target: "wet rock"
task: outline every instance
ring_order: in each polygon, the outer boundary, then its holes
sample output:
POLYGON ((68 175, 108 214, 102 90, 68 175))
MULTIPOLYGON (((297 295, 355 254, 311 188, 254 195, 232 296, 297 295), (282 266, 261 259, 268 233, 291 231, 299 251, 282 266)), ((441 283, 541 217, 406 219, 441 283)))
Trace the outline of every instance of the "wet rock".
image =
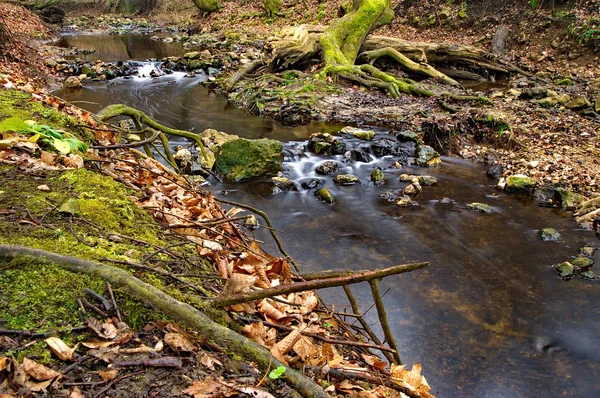
POLYGON ((493 212, 489 205, 482 203, 475 202, 467 205, 468 208, 477 212, 484 213, 488 214, 493 212))
POLYGON ((331 152, 334 142, 334 138, 330 134, 324 133, 317 133, 311 135, 308 142, 308 150, 315 153, 320 154, 327 155, 331 154, 331 152))
POLYGON ((66 89, 77 89, 82 88, 82 84, 78 77, 72 76, 71 76, 67 78, 63 84, 63 88, 66 89))
POLYGON ((357 177, 351 174, 342 174, 334 177, 333 181, 334 180, 335 184, 345 186, 360 184, 360 179, 357 177))
POLYGON ((422 191, 422 188, 419 182, 412 182, 412 183, 408 185, 402 190, 403 194, 408 196, 411 197, 415 197, 419 195, 422 191))
POLYGON ((544 98, 537 100, 537 103, 542 107, 546 108, 550 108, 554 106, 558 103, 558 100, 555 98, 549 97, 545 97, 547 98, 544 98))
POLYGON ((526 195, 532 195, 538 183, 533 179, 524 175, 514 175, 507 177, 504 189, 507 193, 526 195))
POLYGON ((175 153, 173 157, 177 165, 181 171, 185 174, 190 174, 191 170, 192 154, 189 150, 178 144, 175 148, 175 153))
POLYGON ((598 279, 598 277, 593 271, 589 270, 579 274, 579 276, 583 278, 583 279, 592 280, 598 279))
POLYGON ((336 198, 325 188, 321 188, 315 192, 315 196, 320 200, 324 201, 327 203, 332 204, 336 202, 336 198))
POLYGON ((250 215, 246 220, 245 223, 245 225, 248 229, 253 230, 257 229, 260 225, 258 221, 254 215, 250 215))
POLYGON ((385 139, 385 138, 373 143, 370 148, 371 149, 371 153, 377 157, 390 156, 397 156, 405 154, 405 150, 398 145, 397 141, 390 139, 385 139))
POLYGON ((328 175, 333 173, 339 170, 339 165, 337 162, 333 161, 325 161, 315 169, 315 173, 322 175, 328 175))
POLYGON ((417 182, 422 185, 425 186, 429 186, 436 185, 438 181, 435 177, 428 175, 417 175, 401 174, 400 177, 400 181, 403 182, 417 182))
POLYGON ((565 104, 565 108, 569 109, 576 110, 589 107, 591 106, 591 104, 587 98, 583 96, 578 96, 573 99, 565 104))
POLYGON ((312 189, 316 188, 321 185, 321 181, 318 179, 314 178, 307 181, 301 183, 302 188, 307 189, 312 189))
POLYGON ((487 170, 486 175, 491 178, 496 180, 500 179, 500 178, 504 172, 504 167, 501 165, 497 164, 492 166, 487 170))
POLYGON ((533 196, 540 206, 547 207, 557 207, 557 191, 556 187, 551 184, 542 184, 544 185, 537 186, 534 191, 533 196))
POLYGON ((50 68, 55 69, 58 64, 55 60, 50 59, 46 59, 44 62, 45 65, 50 68))
POLYGON ((367 163, 371 161, 371 158, 369 154, 363 150, 357 149, 353 149, 349 151, 348 155, 349 159, 353 160, 354 161, 367 163))
POLYGON ((523 89, 519 98, 524 99, 540 99, 546 97, 548 91, 545 87, 536 87, 523 89))
POLYGON ((399 207, 405 207, 418 205, 418 203, 412 200, 410 196, 406 195, 401 195, 403 196, 398 197, 396 201, 396 205, 399 207))
POLYGON ((379 186, 384 184, 385 182, 385 176, 382 170, 378 168, 377 168, 372 171, 370 178, 374 185, 379 186))
POLYGON ((419 145, 417 149, 417 157, 416 162, 418 166, 423 167, 428 167, 437 164, 441 163, 440 154, 434 150, 431 146, 423 145, 419 145))
POLYGON ((375 137, 376 133, 374 131, 366 130, 350 126, 346 126, 338 132, 342 134, 347 134, 351 135, 356 138, 364 140, 371 140, 375 137))
POLYGON ((272 177, 270 180, 271 184, 274 186, 273 191, 273 193, 286 192, 296 189, 295 188, 294 182, 290 179, 285 177, 272 177))
POLYGON ((579 204, 583 201, 584 197, 582 195, 572 192, 565 188, 557 188, 556 191, 558 198, 562 208, 566 210, 575 210, 579 204))
POLYGON ((588 245, 586 245, 580 248, 580 253, 585 256, 589 257, 593 257, 597 249, 598 248, 588 245))
POLYGON ((447 197, 445 197, 439 200, 440 205, 441 204, 453 204, 456 202, 452 199, 447 197))
POLYGON ((553 228, 544 228, 540 230, 540 237, 542 241, 558 241, 562 238, 561 237, 560 233, 553 228))
POLYGON ((568 280, 572 278, 574 274, 574 266, 569 262, 562 262, 564 263, 557 264, 552 267, 559 273, 560 277, 566 280, 568 280))
POLYGON ((390 134, 394 135, 397 140, 401 142, 418 142, 418 137, 417 133, 410 131, 402 131, 398 132, 394 132, 390 134))
POLYGON ((251 140, 243 139, 236 139, 223 143, 216 154, 215 164, 213 168, 225 181, 236 182, 260 177, 277 175, 282 169, 283 147, 282 143, 276 140, 268 139, 251 140))
POLYGON ((403 195, 403 193, 401 189, 400 190, 388 191, 381 193, 378 197, 389 202, 397 202, 403 195))
POLYGON ((579 257, 569 262, 573 265, 575 272, 576 273, 581 273, 589 270, 594 264, 594 260, 588 257, 579 257))

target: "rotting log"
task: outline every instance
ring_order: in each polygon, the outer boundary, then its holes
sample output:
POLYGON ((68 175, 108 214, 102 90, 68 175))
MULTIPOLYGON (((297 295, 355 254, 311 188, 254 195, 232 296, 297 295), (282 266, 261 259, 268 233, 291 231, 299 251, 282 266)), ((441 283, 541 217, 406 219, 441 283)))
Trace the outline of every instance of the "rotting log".
POLYGON ((399 265, 379 270, 371 270, 356 274, 345 276, 286 284, 261 290, 246 292, 219 297, 209 300, 212 304, 218 307, 222 307, 276 296, 280 295, 312 290, 341 286, 379 279, 389 276, 425 268, 429 265, 428 261, 419 263, 399 265))
POLYGON ((267 349, 228 328, 213 321, 204 313, 188 304, 179 301, 153 286, 140 280, 124 270, 114 267, 73 257, 60 255, 42 250, 16 245, 0 245, 0 256, 11 258, 20 257, 26 257, 38 262, 53 264, 73 272, 88 274, 102 279, 114 285, 126 288, 135 296, 149 303, 158 310, 169 316, 202 333, 209 339, 229 352, 235 353, 250 361, 254 362, 265 372, 272 368, 285 367, 286 371, 283 379, 293 388, 304 397, 310 397, 329 398, 328 394, 305 375, 287 366, 272 356, 267 349))

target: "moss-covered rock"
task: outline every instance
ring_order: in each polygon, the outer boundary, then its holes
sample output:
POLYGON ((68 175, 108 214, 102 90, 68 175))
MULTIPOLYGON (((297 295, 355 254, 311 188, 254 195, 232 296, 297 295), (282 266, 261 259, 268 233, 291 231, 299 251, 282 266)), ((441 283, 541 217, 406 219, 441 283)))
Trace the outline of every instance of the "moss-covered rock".
POLYGON ((282 171, 282 151, 283 147, 282 143, 276 140, 268 139, 253 140, 241 139, 237 139, 224 143, 218 150, 213 168, 225 181, 236 182, 267 176, 275 176, 278 172, 282 171))
POLYGON ((579 204, 583 201, 584 197, 582 195, 572 192, 565 188, 557 188, 556 191, 560 201, 562 208, 566 210, 575 210, 579 204))
POLYGON ((489 205, 482 203, 475 202, 467 205, 468 208, 474 211, 487 214, 492 213, 492 210, 489 205))
POLYGON ((293 190, 295 190, 295 185, 293 181, 288 178, 284 177, 273 177, 269 180, 273 186, 273 193, 285 192, 293 190))
POLYGON ((334 177, 334 182, 338 185, 347 186, 351 185, 360 184, 360 180, 358 177, 351 174, 342 174, 334 177))
POLYGON ((524 195, 532 195, 537 185, 537 181, 527 176, 523 175, 515 175, 507 177, 506 182, 504 189, 508 193, 524 195))
POLYGON ((441 163, 441 159, 439 153, 434 150, 431 146, 425 145, 419 145, 417 148, 416 161, 417 165, 421 167, 427 167, 435 165, 441 163))
POLYGON ((573 99, 565 104, 564 106, 568 109, 576 110, 589 107, 591 106, 591 104, 587 98, 583 96, 578 96, 573 99))
POLYGON ((337 201, 335 197, 325 188, 321 188, 315 192, 315 196, 320 200, 324 201, 327 203, 332 204, 336 202, 337 201))
POLYGON ((384 173, 381 169, 377 168, 372 171, 370 178, 373 183, 377 186, 383 185, 385 182, 385 177, 384 173))
POLYGON ((563 279, 567 280, 572 278, 574 274, 574 265, 569 262, 562 262, 564 263, 557 264, 552 267, 559 273, 559 274, 563 279))

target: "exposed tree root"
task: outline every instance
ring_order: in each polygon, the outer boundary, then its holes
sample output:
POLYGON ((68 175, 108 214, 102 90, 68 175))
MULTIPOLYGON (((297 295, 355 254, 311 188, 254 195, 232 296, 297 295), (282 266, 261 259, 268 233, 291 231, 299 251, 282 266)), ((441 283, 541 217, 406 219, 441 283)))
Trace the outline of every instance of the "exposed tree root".
POLYGON ((8 258, 23 257, 29 257, 34 261, 54 264, 70 271, 87 274, 104 279, 114 285, 124 287, 137 297, 149 303, 157 309, 205 335, 208 341, 212 341, 229 352, 235 353, 250 361, 255 362, 264 372, 268 369, 284 366, 286 370, 284 378, 288 384, 304 397, 313 397, 328 398, 328 394, 307 377, 301 373, 292 369, 273 357, 267 349, 228 328, 213 321, 201 311, 185 303, 179 301, 157 288, 138 279, 122 269, 98 263, 21 246, 11 245, 0 245, 0 255, 8 258))
POLYGON ((98 116, 102 122, 118 116, 126 116, 132 119, 139 132, 143 132, 142 123, 153 129, 157 130, 161 132, 159 136, 163 145, 168 160, 174 164, 174 160, 170 154, 167 135, 169 135, 188 138, 192 140, 200 149, 204 158, 208 159, 201 137, 197 134, 182 130, 174 129, 163 125, 157 122, 141 111, 123 104, 114 104, 106 107, 99 112, 98 116))

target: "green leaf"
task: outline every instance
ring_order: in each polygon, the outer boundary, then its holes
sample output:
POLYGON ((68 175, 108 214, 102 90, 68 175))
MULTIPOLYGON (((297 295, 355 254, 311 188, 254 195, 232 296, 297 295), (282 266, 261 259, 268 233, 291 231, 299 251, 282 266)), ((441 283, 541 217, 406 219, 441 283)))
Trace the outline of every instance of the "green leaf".
POLYGON ((28 141, 33 143, 37 142, 37 140, 42 136, 39 134, 40 133, 36 134, 31 137, 30 137, 28 141))
POLYGON ((75 138, 66 138, 61 141, 63 141, 68 143, 72 151, 79 151, 83 153, 86 153, 88 149, 88 145, 85 143, 75 138))
POLYGON ((56 150, 65 155, 71 152, 71 148, 68 142, 55 138, 54 137, 53 145, 56 150))
POLYGON ((30 126, 27 125, 21 118, 17 117, 12 117, 4 120, 0 123, 0 132, 14 131, 17 132, 31 132, 33 131, 30 126))
POLYGON ((279 366, 270 372, 268 376, 271 379, 275 380, 281 378, 284 374, 286 370, 285 366, 279 366))

